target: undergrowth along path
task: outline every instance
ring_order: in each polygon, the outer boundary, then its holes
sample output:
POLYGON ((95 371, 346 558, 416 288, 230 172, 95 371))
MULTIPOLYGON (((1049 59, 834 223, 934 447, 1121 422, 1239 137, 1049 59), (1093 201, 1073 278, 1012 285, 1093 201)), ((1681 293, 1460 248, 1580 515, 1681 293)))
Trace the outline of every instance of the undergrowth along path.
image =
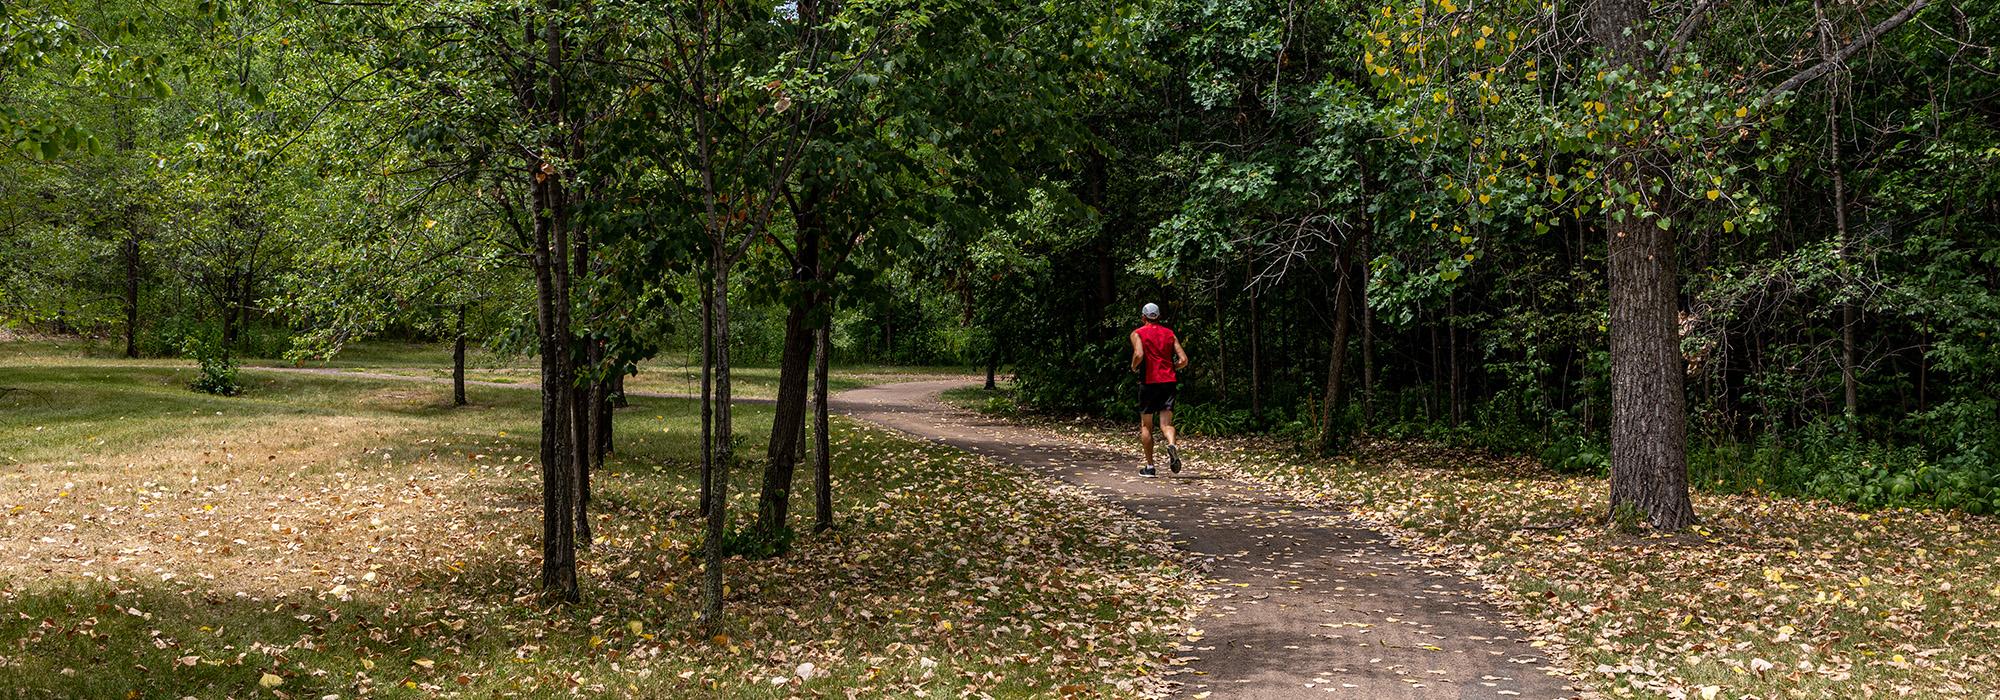
POLYGON ((1086 489, 1164 527, 1213 583, 1213 599, 1187 635, 1181 693, 1189 697, 1320 698, 1565 698, 1579 695, 1554 661, 1511 626, 1472 580, 1430 570, 1383 534, 1342 515, 1314 509, 1251 483, 1202 474, 1197 457, 1189 470, 1152 479, 1139 477, 1137 452, 1117 455, 1052 433, 948 406, 937 399, 942 391, 968 385, 964 379, 899 383, 852 390, 834 396, 833 410, 988 457, 1038 469, 1086 489))

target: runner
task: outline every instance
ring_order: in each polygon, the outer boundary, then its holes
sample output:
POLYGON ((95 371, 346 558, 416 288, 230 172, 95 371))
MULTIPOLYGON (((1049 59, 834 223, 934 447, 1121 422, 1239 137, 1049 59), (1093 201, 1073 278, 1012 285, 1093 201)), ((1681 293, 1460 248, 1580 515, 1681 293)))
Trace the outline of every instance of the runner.
POLYGON ((1130 334, 1133 350, 1131 365, 1132 371, 1142 376, 1139 401, 1140 417, 1139 435, 1146 461, 1139 474, 1146 477, 1157 477, 1154 461, 1154 441, 1151 424, 1154 416, 1158 416, 1160 430, 1164 433, 1171 472, 1179 473, 1181 468, 1172 416, 1177 384, 1176 370, 1184 368, 1188 362, 1188 357, 1173 331, 1159 322, 1160 310, 1156 304, 1148 303, 1142 307, 1142 325, 1130 334))

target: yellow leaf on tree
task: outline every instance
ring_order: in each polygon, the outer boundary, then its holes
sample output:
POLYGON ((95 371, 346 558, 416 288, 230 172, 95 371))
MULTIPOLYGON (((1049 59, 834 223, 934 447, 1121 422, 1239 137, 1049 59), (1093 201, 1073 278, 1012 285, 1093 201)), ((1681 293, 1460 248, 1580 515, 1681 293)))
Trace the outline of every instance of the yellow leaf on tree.
POLYGON ((1706 196, 1708 200, 1713 201, 1719 198, 1722 193, 1716 189, 1711 189, 1706 192, 1706 196))

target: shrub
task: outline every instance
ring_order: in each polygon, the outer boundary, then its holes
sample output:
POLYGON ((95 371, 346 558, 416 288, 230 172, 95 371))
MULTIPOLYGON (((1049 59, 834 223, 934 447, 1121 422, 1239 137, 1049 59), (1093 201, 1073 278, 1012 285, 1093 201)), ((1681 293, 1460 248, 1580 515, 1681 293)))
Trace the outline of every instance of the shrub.
POLYGON ((226 349, 191 335, 184 339, 181 349, 184 355, 196 361, 199 366, 198 374, 190 386, 193 391, 223 396, 235 396, 243 392, 238 379, 238 370, 235 362, 226 349))

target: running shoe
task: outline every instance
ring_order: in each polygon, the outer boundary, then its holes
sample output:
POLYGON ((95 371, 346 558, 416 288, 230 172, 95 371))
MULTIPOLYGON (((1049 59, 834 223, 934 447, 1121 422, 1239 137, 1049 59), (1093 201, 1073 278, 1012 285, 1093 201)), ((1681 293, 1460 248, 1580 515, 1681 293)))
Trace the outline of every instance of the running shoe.
POLYGON ((1146 465, 1140 471, 1140 475, 1143 477, 1157 477, 1157 470, 1152 465, 1146 465))
POLYGON ((1165 448, 1169 457, 1169 463, 1171 472, 1177 474, 1181 472, 1182 464, 1178 455, 1177 446, 1170 444, 1165 448))

